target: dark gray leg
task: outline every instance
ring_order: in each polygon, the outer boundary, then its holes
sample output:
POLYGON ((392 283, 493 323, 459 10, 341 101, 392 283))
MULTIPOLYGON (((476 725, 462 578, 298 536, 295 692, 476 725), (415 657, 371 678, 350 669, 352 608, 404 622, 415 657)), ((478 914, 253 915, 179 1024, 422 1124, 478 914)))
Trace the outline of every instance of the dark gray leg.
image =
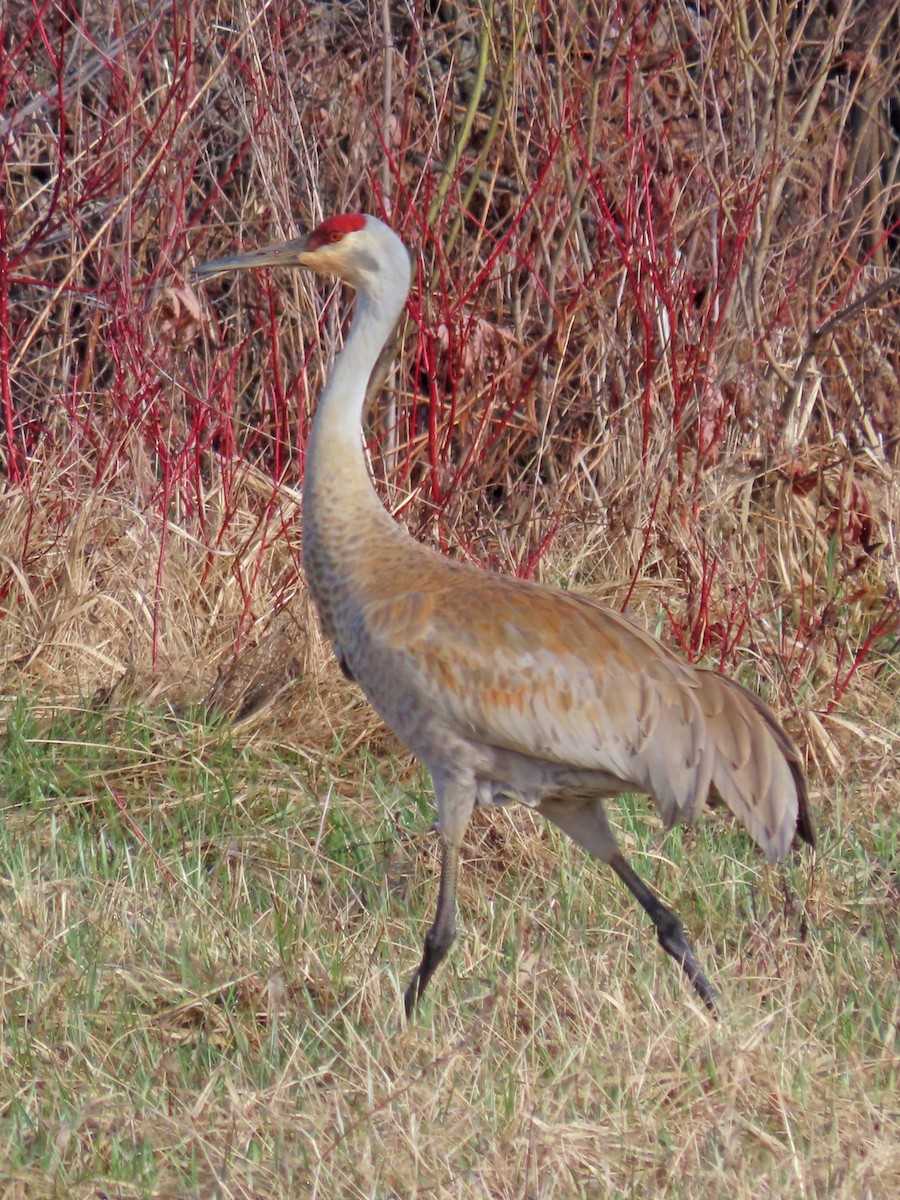
POLYGON ((679 917, 664 905, 648 885, 644 883, 618 851, 610 860, 610 865, 648 914, 656 927, 660 944, 681 966, 697 993, 710 1010, 715 1011, 716 993, 700 968, 693 951, 685 935, 683 925, 679 917))
POLYGON ((543 802, 539 809, 545 817, 557 825, 584 849, 610 865, 648 914, 655 925, 661 945, 679 964, 706 1005, 714 1011, 716 993, 701 970, 686 936, 680 918, 665 906, 648 885, 643 882, 622 856, 607 818, 602 798, 583 800, 552 800, 543 802))
POLYGON ((423 958, 405 994, 404 1005, 407 1018, 411 1017, 418 1001, 434 972, 447 953, 456 935, 455 921, 456 897, 459 862, 459 847, 450 845, 445 839, 442 848, 442 861, 438 900, 435 919, 425 938, 423 958))
POLYGON ((439 816, 438 823, 442 846, 441 872, 437 906, 434 921, 425 938, 423 957, 405 993, 404 1004, 407 1019, 411 1016, 432 975, 445 957, 456 935, 455 917, 461 844, 473 810, 475 801, 475 780, 467 774, 457 777, 442 775, 432 771, 439 816))

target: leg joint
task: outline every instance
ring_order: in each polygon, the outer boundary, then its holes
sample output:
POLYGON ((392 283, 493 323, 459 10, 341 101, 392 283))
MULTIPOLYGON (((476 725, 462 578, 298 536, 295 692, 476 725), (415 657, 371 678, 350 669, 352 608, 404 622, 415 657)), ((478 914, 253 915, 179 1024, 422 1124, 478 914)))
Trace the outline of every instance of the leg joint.
POLYGON ((428 931, 424 940, 425 953, 436 957, 438 962, 447 952, 456 937, 455 923, 441 924, 436 923, 428 931))

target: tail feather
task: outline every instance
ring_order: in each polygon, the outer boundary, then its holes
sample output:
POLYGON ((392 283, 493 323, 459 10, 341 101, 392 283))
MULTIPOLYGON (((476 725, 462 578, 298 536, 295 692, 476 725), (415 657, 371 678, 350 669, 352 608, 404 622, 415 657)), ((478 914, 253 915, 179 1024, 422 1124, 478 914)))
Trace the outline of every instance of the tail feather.
POLYGON ((814 847, 815 837, 810 814, 807 788, 799 752, 790 738, 763 701, 734 681, 718 674, 703 672, 702 705, 715 748, 712 782, 719 797, 744 824, 770 860, 784 857, 796 836, 814 847))

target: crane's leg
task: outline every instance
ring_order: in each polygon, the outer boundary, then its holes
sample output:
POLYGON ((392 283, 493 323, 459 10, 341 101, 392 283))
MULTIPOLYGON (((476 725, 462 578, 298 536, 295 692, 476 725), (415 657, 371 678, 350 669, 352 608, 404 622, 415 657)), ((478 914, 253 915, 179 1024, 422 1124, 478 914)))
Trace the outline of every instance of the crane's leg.
POLYGON ((616 852, 608 863, 629 889, 653 921, 661 945, 681 966, 697 993, 710 1010, 715 1010, 716 993, 700 968, 691 946, 685 934, 683 924, 678 915, 665 906, 648 885, 643 882, 620 853, 616 852))
POLYGON ((649 886, 645 884, 622 856, 609 823, 602 799, 587 800, 554 800, 542 802, 539 811, 587 851, 610 865, 645 910, 653 922, 662 948, 679 963, 696 991, 708 1008, 714 1010, 716 993, 701 970, 678 915, 664 905, 649 886))
POLYGON ((404 1005, 407 1018, 411 1017, 418 1001, 434 972, 446 955, 456 935, 456 921, 457 885, 461 844, 473 810, 475 799, 474 781, 454 781, 433 777, 439 815, 438 827, 441 835, 441 871, 437 907, 434 921, 425 938, 423 957, 405 993, 404 1005))

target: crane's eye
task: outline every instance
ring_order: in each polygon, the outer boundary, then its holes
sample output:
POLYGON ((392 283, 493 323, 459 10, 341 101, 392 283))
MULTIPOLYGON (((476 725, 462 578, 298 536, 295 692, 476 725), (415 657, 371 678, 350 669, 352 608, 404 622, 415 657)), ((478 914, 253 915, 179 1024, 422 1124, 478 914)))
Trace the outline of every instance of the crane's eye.
POLYGON ((330 243, 336 243, 342 240, 343 235, 340 231, 336 230, 331 230, 328 235, 328 239, 330 243))

